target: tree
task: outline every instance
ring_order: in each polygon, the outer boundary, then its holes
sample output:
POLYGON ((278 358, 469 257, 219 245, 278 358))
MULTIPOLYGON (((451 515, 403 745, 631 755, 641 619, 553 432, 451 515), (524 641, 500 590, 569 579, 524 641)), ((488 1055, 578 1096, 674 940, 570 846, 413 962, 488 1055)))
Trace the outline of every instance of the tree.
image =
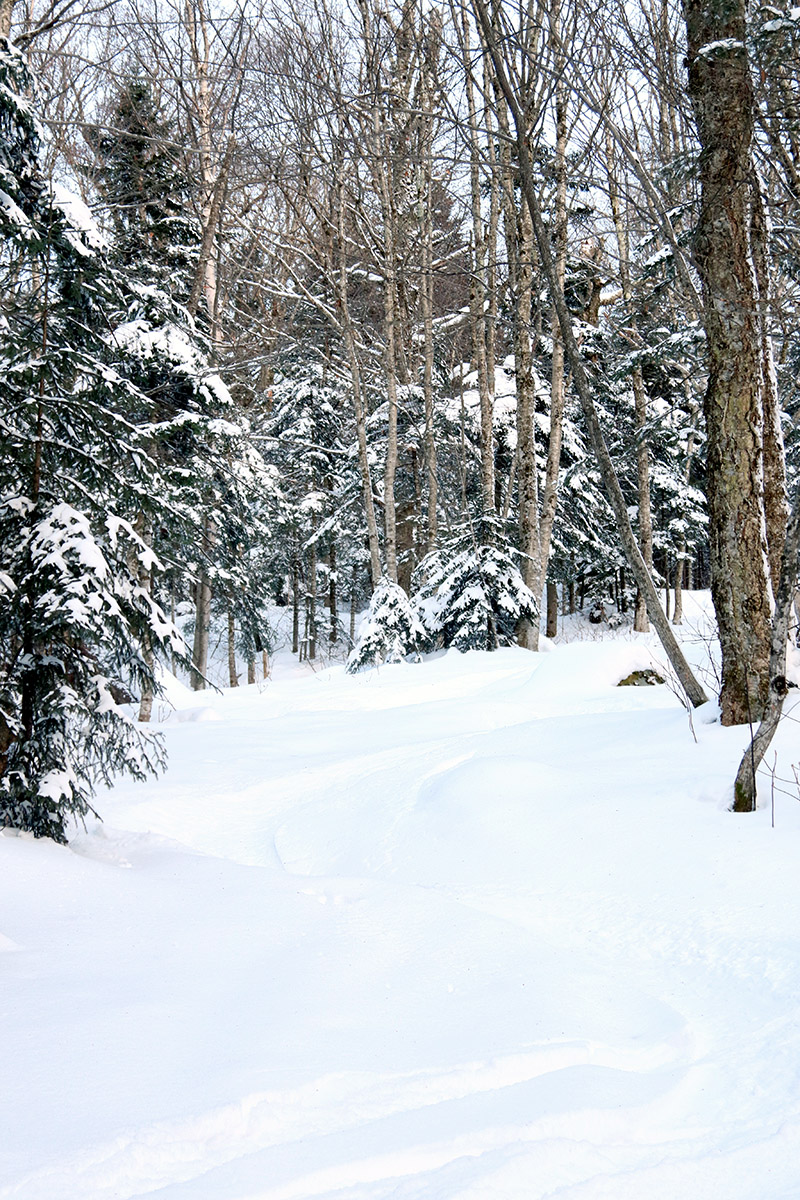
POLYGON ((701 187, 700 213, 694 241, 695 258, 702 281, 709 376, 704 402, 707 436, 707 468, 713 596, 722 650, 722 722, 729 725, 758 720, 766 708, 769 694, 772 586, 777 584, 786 526, 786 507, 782 440, 767 320, 769 297, 765 215, 760 182, 753 159, 755 99, 746 44, 746 5, 744 0, 684 0, 688 41, 689 81, 701 150, 699 164, 701 187))
POLYGON ((0 39, 0 212, 3 337, 0 358, 0 591, 0 823, 65 841, 69 815, 85 816, 96 784, 124 771, 139 779, 162 765, 161 742, 141 732, 121 706, 133 691, 156 686, 152 654, 180 648, 180 638, 138 578, 156 559, 126 516, 133 510, 158 508, 159 472, 134 419, 149 402, 117 368, 107 335, 115 284, 104 263, 96 230, 75 198, 56 198, 39 170, 39 142, 29 100, 30 77, 18 52, 0 39))
POLYGON ((515 91, 500 41, 483 0, 473 0, 474 9, 482 30, 497 78, 513 120, 521 180, 532 221, 537 248, 556 312, 589 436, 617 524, 624 551, 637 584, 645 596, 649 618, 653 623, 682 687, 693 705, 703 704, 708 698, 691 670, 678 644, 661 607, 655 588, 634 536, 622 491, 599 424, 590 385, 575 336, 537 194, 527 135, 527 124, 524 111, 525 98, 515 91))

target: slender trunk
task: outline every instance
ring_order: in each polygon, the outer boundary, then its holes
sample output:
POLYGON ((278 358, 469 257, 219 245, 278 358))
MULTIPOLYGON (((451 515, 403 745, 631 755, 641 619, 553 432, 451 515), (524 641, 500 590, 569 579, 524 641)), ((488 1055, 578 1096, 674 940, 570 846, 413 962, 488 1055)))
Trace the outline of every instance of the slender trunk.
POLYGON ((425 465, 427 488, 427 552, 435 548, 438 533, 437 520, 438 486, 434 415, 433 373, 434 367, 433 313, 434 305, 433 254, 432 171, 432 150, 430 134, 426 133, 424 157, 424 184, 425 188, 423 242, 423 276, 421 284, 421 298, 424 342, 423 359, 423 385, 425 420, 425 465))
POLYGON ((481 155, 479 141, 477 113, 471 75, 471 54, 468 19, 465 8, 463 16, 462 43, 466 85, 470 150, 470 186, 472 229, 472 267, 470 297, 470 310, 474 359, 477 372, 481 420, 481 477, 483 506, 486 512, 494 510, 494 471, 493 406, 492 390, 494 381, 489 381, 486 340, 486 251, 481 203, 481 155))
MULTIPOLYGON (((506 241, 509 279, 513 308, 513 339, 515 363, 518 491, 518 517, 522 576, 529 589, 538 597, 542 595, 543 571, 540 537, 534 422, 535 386, 530 339, 533 241, 529 212, 525 206, 519 211, 514 201, 513 179, 508 161, 503 190, 506 241)), ((534 651, 538 650, 539 623, 525 620, 518 626, 517 637, 520 645, 534 651)))
POLYGON ((540 259, 558 316, 567 355, 590 439, 618 527, 623 548, 636 581, 646 596, 649 614, 679 681, 691 703, 696 706, 707 702, 706 694, 692 672, 661 609, 659 599, 633 534, 624 497, 603 437, 582 358, 573 332, 571 318, 557 274, 534 183, 534 176, 525 135, 525 120, 507 76, 483 0, 473 0, 476 13, 481 24, 500 84, 514 120, 522 184, 529 208, 540 259))
POLYGON ((292 559, 291 569, 292 591, 292 604, 293 608, 292 617, 292 654, 299 654, 299 566, 296 548, 292 559))
POLYGON ((0 0, 0 38, 5 38, 10 39, 14 4, 15 0, 0 0))
POLYGON ((339 622, 337 606, 336 548, 335 544, 332 540, 329 553, 329 588, 328 601, 330 624, 329 642, 332 647, 339 641, 339 622))
MULTIPOLYGON (((637 365, 633 370, 631 380, 634 396, 634 409, 636 444, 638 504, 638 536, 641 553, 649 572, 653 570, 653 538, 650 493, 650 475, 649 448, 645 434, 647 423, 647 401, 641 367, 637 365)), ((609 131, 606 133, 606 161, 610 204, 615 228, 618 251, 619 273, 625 307, 630 308, 633 294, 630 271, 629 242, 626 214, 622 211, 619 183, 617 179, 613 142, 609 131)), ((638 632, 649 632, 649 623, 643 594, 640 590, 637 594, 633 629, 638 632)))
MULTIPOLYGON (((152 638, 147 629, 142 638, 142 655, 148 675, 143 682, 138 717, 139 722, 148 723, 151 719, 154 700, 154 685, 155 657, 152 638)), ((148 563, 140 560, 138 568, 138 578, 139 586, 148 596, 152 595, 153 584, 152 569, 148 563)), ((152 530, 141 516, 137 521, 137 529, 143 541, 148 547, 152 545, 152 530)))
POLYGON ((233 606, 229 605, 227 617, 227 650, 228 664, 229 686, 233 688, 238 686, 238 676, 236 666, 235 637, 235 616, 233 606))
MULTIPOLYGON (((687 558, 686 553, 686 540, 684 536, 679 540, 675 580, 675 606, 673 616, 673 625, 682 625, 683 610, 682 595, 685 575, 689 575, 688 586, 691 586, 690 573, 686 569, 687 558)), ((694 453, 695 441, 695 434, 690 432, 687 443, 687 456, 684 468, 684 481, 688 485, 691 474, 691 466, 694 453)))
MULTIPOLYGON (((197 583, 195 625, 192 660, 193 668, 191 681, 193 690, 204 690, 206 685, 211 617, 212 589, 207 571, 203 566, 197 583)), ((211 518, 205 518, 203 533, 204 548, 207 555, 212 551, 215 541, 215 531, 211 518)))
POLYGON ((556 583, 552 581, 548 580, 546 586, 546 636, 551 639, 556 637, 558 632, 558 592, 556 583))
POLYGON ((355 642, 355 628, 357 608, 357 592, 358 568, 354 565, 352 573, 351 584, 349 619, 349 640, 351 647, 355 642))
POLYGON ((789 635, 789 622, 797 575, 798 553, 800 546, 800 490, 798 490, 785 535, 782 553, 782 562, 771 632, 770 659, 768 699, 758 728, 740 763, 734 786, 734 812, 754 811, 757 805, 757 771, 772 740, 781 717, 783 702, 788 690, 785 676, 787 647, 789 635))
POLYGON ((784 443, 782 434, 778 388, 769 327, 771 303, 771 277, 769 257, 769 221, 763 197, 761 180, 754 165, 751 180, 751 240, 757 290, 759 339, 761 351, 762 406, 764 422, 763 439, 764 508, 771 582, 776 591, 780 577, 783 547, 788 515, 784 443))
MULTIPOLYGON (((555 184, 553 244, 556 276, 562 292, 565 285, 568 238, 567 199, 567 83, 565 78, 566 62, 561 35, 561 0, 552 0, 550 15, 550 35, 556 79, 555 92, 555 184)), ((551 319, 553 345, 550 405, 550 427, 540 519, 540 537, 543 580, 549 564, 552 533, 558 502, 558 484, 561 460, 566 382, 564 346, 557 315, 553 308, 551 319)))
POLYGON ((350 371, 358 450, 358 458, 361 477, 370 556, 371 585, 376 588, 381 577, 380 546, 367 444, 365 404, 357 348, 349 308, 348 293, 349 285, 345 228, 345 210, 343 169, 339 166, 337 228, 338 258, 338 280, 337 297, 340 311, 342 335, 350 371))
POLYGON ((387 575, 392 582, 397 582, 397 540, 395 494, 395 482, 398 460, 397 428, 398 410, 398 336, 399 317, 397 267, 397 219, 394 200, 393 155, 386 126, 387 118, 380 104, 386 97, 387 91, 378 75, 378 57, 373 35, 372 16, 369 0, 359 0, 368 84, 371 94, 371 168, 374 184, 380 200, 382 220, 382 251, 384 342, 384 365, 387 401, 387 441, 384 474, 384 545, 387 575))
POLYGON ((309 552, 308 573, 308 580, 306 592, 306 634, 307 656, 312 661, 316 659, 317 621, 316 611, 317 593, 317 563, 316 542, 312 542, 309 552))

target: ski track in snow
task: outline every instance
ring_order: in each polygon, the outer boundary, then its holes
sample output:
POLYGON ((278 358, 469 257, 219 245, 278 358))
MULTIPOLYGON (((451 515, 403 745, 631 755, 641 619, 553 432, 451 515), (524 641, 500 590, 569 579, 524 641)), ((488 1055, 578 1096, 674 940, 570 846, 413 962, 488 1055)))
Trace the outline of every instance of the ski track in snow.
MULTIPOLYGON (((0 836, 0 953, 3 978, 0 1113, 0 1200, 675 1200, 796 1200, 800 1193, 800 953, 796 888, 800 803, 783 797, 773 831, 766 810, 744 821, 724 812, 726 792, 746 734, 694 720, 696 741, 674 696, 665 688, 613 688, 617 679, 650 661, 646 643, 618 642, 559 647, 534 658, 522 651, 447 657, 349 679, 338 668, 213 698, 198 710, 195 695, 166 724, 172 766, 164 779, 143 787, 121 784, 99 803, 108 823, 79 835, 68 849, 0 836), (180 720, 181 711, 215 718, 180 720)), ((787 723, 778 738, 783 762, 800 759, 798 737, 787 723)))

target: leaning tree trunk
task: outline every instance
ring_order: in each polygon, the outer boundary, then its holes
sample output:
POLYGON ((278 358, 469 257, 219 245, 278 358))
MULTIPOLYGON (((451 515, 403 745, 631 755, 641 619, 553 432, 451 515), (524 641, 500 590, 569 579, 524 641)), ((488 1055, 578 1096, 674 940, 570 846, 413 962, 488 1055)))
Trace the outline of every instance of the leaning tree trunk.
POLYGON ((622 546, 637 584, 645 594, 648 613, 678 679, 692 705, 697 706, 707 702, 706 694, 687 663, 661 607, 658 596, 633 534, 625 500, 601 430, 589 382, 573 330, 571 317, 558 276, 549 238, 536 191, 533 168, 526 136, 526 123, 523 110, 511 84, 484 0, 473 0, 473 5, 493 61, 498 80, 514 121, 521 182, 530 213, 543 272, 548 283, 564 341, 566 355, 570 365, 590 439, 617 524, 622 546))
POLYGON ((760 206, 752 155, 755 101, 746 48, 746 0, 683 0, 688 36, 689 86, 700 142, 701 209, 695 240, 695 258, 702 282, 709 376, 704 403, 707 434, 707 487, 713 599, 718 623, 722 655, 722 724, 731 725, 760 719, 769 700, 771 605, 764 499, 764 399, 767 386, 753 233, 760 206))
POLYGON ((768 698, 760 724, 740 764, 734 786, 734 811, 741 812, 754 811, 757 803, 757 788, 756 773, 773 738, 780 720, 783 704, 788 688, 785 676, 789 623, 798 570, 798 549, 800 545, 800 490, 798 490, 782 549, 782 562, 772 627, 768 698))

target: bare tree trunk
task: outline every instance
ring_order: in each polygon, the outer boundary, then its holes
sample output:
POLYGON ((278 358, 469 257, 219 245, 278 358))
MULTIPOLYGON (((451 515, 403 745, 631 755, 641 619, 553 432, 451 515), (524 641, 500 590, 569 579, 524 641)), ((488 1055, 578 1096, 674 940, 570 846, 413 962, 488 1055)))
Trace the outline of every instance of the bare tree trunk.
POLYGON ((756 773, 773 738, 781 717, 783 701, 788 691, 785 675, 790 613, 796 584, 800 543, 800 489, 796 496, 791 516, 786 530, 782 554, 782 565, 776 597, 771 633, 770 661, 768 698, 759 727, 741 761, 734 785, 734 812, 754 811, 757 805, 757 786, 756 773))
POLYGON ((354 564, 352 574, 350 600, 349 623, 349 639, 351 647, 355 641, 355 629, 357 606, 357 591, 358 569, 354 564))
POLYGON ((556 583, 548 579, 546 586, 546 636, 551 639, 556 637, 558 632, 558 592, 556 583))
POLYGON ((293 613, 292 614, 292 654, 299 654, 299 566, 296 547, 292 557, 291 572, 293 613))
POLYGON ((493 380, 489 381, 487 360, 485 308, 486 302, 486 250, 481 202, 481 155, 479 143, 478 120, 471 74, 469 25, 465 8, 463 15, 462 36, 462 51, 464 63, 468 111, 468 122, 470 149, 470 185, 472 228, 472 270, 470 294, 470 310, 474 358, 477 371, 481 418, 481 479, 484 511, 494 510, 493 380))
POLYGON ((0 0, 0 37, 10 39, 13 11, 15 0, 0 0))
MULTIPOLYGON (((689 574, 686 570, 686 540, 683 536, 678 543, 677 561, 674 586, 675 590, 675 606, 672 620, 674 625, 682 625, 683 611, 683 599, 682 595, 685 575, 689 574)), ((687 455, 684 470, 684 480, 688 486, 691 474, 691 466, 694 453, 695 441, 695 432, 690 432, 687 442, 687 455)), ((688 586, 692 586, 689 580, 688 586)))
POLYGON ((229 687, 238 687, 238 678, 236 666, 235 635, 235 618, 233 606, 231 604, 228 609, 227 620, 227 647, 229 687))
MULTIPOLYGON (((551 0, 550 17, 550 38, 555 74, 555 183, 553 245, 556 275, 562 292, 565 284, 568 238, 567 201, 567 103, 566 60, 561 37, 561 0, 551 0)), ((550 428, 540 520, 541 559, 543 576, 540 585, 540 594, 549 563, 552 533, 558 502, 558 484, 561 460, 566 377, 565 373, 564 346, 557 315, 553 308, 551 322, 553 344, 550 405, 550 428)))
POLYGON ((316 542, 312 541, 309 551, 308 560, 308 577, 306 593, 306 631, 307 657, 313 662, 316 658, 317 624, 316 608, 317 600, 317 561, 316 542))
POLYGON ((572 327, 572 321, 558 278, 547 231, 541 214, 527 142, 525 117, 509 80, 502 55, 494 35, 484 0, 473 0, 474 9, 482 28, 498 79, 514 121, 521 180, 529 208, 540 259, 558 316, 567 355, 590 439, 618 527, 623 548, 636 581, 646 596, 649 614, 679 681, 691 703, 696 706, 707 702, 706 694, 691 670, 661 609, 658 596, 633 534, 624 497, 601 431, 589 383, 572 327))
POLYGON ((689 84, 700 140, 701 209, 695 240, 695 257, 702 281, 709 376, 704 403, 707 434, 707 489, 712 572, 712 591, 722 650, 721 720, 726 726, 759 719, 769 701, 771 598, 765 531, 764 482, 764 367, 753 238, 754 213, 760 201, 754 185, 752 148, 755 101, 746 52, 746 0, 734 0, 724 5, 707 0, 684 0, 688 37, 689 84))
POLYGON ((359 466, 361 475, 370 557, 371 585, 376 588, 381 577, 380 546, 367 444, 365 405, 356 342, 350 314, 348 298, 347 244, 345 233, 345 209, 343 169, 340 164, 337 194, 338 294, 342 335, 350 369, 355 420, 356 424, 359 466))
MULTIPOLYGON (((634 396, 634 406, 636 441, 639 546, 648 571, 653 574, 653 538, 650 496, 650 476, 649 451, 645 433, 647 422, 647 401, 641 367, 637 365, 633 370, 631 380, 634 396)), ((619 182, 617 178, 613 142, 610 131, 606 130, 606 163, 610 204, 616 233, 620 281, 625 305, 630 306, 633 294, 631 282, 627 215, 622 212, 619 182)), ((649 632, 649 623, 643 594, 638 590, 634 618, 634 631, 649 632)))
MULTIPOLYGON (((150 676, 143 682, 138 718, 140 722, 148 723, 151 719, 154 700, 154 684, 155 658, 152 640, 149 632, 145 632, 142 645, 142 653, 145 664, 150 676)), ((153 585, 152 568, 149 563, 140 561, 138 571, 139 585, 148 595, 152 595, 153 585)), ((137 528, 143 541, 149 548, 152 544, 152 531, 142 516, 137 522, 137 528)))
MULTIPOLYGON (((527 586, 538 598, 542 596, 543 568, 541 552, 534 424, 535 386, 530 340, 533 239, 530 217, 527 208, 517 209, 508 142, 503 149, 505 171, 503 184, 504 221, 509 280, 513 310, 513 340, 515 361, 518 494, 518 515, 522 576, 527 586)), ((539 644, 539 622, 521 621, 516 637, 522 647, 536 651, 539 644)))
POLYGON ((329 642, 332 647, 339 641, 339 621, 337 604, 336 544, 332 540, 330 547, 329 556, 329 588, 328 603, 330 619, 330 627, 329 642))
POLYGON ((435 438, 433 399, 433 132, 431 69, 427 57, 423 67, 423 119, 425 123, 422 142, 423 223, 422 230, 422 278, 420 292, 423 337, 425 341, 422 364, 422 393, 425 398, 425 465, 428 499, 427 542, 426 551, 432 551, 438 539, 437 505, 439 500, 437 473, 437 444, 435 438))
MULTIPOLYGON (((379 76, 379 59, 374 39, 370 0, 359 0, 371 109, 371 171, 380 200, 382 217, 382 244, 381 248, 384 310, 384 361, 387 401, 387 442, 384 475, 384 545, 387 576, 393 582, 397 583, 397 528, 395 498, 395 482, 398 459, 397 427, 398 411, 398 337, 399 317, 396 244, 397 220, 394 198, 393 158, 386 116, 380 101, 386 102, 387 92, 379 76)), ((405 41, 398 39, 400 58, 405 41)))
MULTIPOLYGON (((202 567, 197 585, 195 625, 192 661, 193 666, 192 677, 192 690, 204 690, 206 686, 211 616, 212 590, 207 570, 202 567)), ((203 538, 205 552, 209 554, 215 543, 215 532, 212 519, 207 517, 204 522, 203 538)))

